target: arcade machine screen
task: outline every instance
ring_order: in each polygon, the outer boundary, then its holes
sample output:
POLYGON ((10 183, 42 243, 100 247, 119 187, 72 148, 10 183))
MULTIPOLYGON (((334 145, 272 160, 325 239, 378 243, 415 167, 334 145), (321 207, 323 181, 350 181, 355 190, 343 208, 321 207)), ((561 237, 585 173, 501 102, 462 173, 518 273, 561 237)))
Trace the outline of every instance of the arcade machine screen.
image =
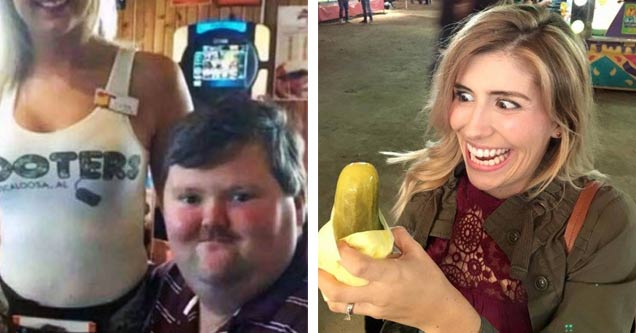
POLYGON ((222 45, 203 45, 201 49, 195 52, 193 58, 193 78, 192 87, 199 87, 206 86, 209 87, 220 87, 233 88, 244 87, 247 83, 247 66, 249 46, 246 44, 224 44, 222 45))
POLYGON ((549 7, 550 11, 558 14, 569 24, 571 23, 572 10, 573 0, 554 0, 550 2, 549 7))

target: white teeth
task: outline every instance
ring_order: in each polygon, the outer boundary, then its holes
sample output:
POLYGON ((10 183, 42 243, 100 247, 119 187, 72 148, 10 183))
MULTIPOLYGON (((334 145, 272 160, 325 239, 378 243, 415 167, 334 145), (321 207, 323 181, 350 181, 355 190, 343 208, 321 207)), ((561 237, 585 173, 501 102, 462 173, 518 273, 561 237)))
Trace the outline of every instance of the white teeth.
POLYGON ((37 2, 39 5, 48 9, 55 8, 66 4, 68 0, 38 0, 37 2))
POLYGON ((492 166, 497 165, 501 163, 506 160, 509 154, 510 149, 490 149, 476 148, 471 145, 467 143, 467 147, 469 151, 470 159, 477 164, 487 166, 492 166))

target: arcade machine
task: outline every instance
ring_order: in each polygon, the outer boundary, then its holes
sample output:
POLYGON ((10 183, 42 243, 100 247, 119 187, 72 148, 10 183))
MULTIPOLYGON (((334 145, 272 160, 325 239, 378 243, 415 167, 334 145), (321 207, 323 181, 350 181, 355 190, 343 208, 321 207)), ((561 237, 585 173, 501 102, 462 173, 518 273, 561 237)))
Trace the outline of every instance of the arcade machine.
POLYGON ((551 9, 560 13, 576 33, 580 33, 586 38, 588 47, 588 58, 591 64, 592 83, 595 87, 601 88, 636 91, 636 0, 565 0, 563 1, 553 1, 551 9))
POLYGON ((588 42, 589 46, 588 57, 592 67, 592 77, 594 86, 611 89, 636 91, 636 0, 619 1, 615 0, 596 0, 594 4, 593 15, 591 19, 591 32, 588 42))
POLYGON ((548 7, 551 12, 554 12, 560 14, 565 21, 570 24, 572 23, 572 5, 573 1, 571 0, 555 0, 557 1, 552 1, 548 7))
POLYGON ((239 91, 246 92, 254 99, 258 99, 266 95, 270 64, 269 54, 270 40, 270 29, 263 24, 234 20, 220 20, 218 21, 205 21, 180 28, 175 32, 173 48, 173 60, 179 63, 186 79, 192 97, 212 101, 217 100, 227 94, 239 91))

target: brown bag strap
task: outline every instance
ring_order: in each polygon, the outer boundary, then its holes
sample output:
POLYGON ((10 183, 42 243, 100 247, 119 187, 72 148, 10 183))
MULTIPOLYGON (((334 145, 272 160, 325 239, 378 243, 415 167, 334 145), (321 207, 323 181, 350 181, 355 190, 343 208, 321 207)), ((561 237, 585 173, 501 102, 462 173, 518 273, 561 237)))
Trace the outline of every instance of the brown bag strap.
POLYGON ((598 190, 601 186, 601 183, 597 181, 592 181, 587 183, 579 195, 567 224, 564 237, 566 248, 566 253, 569 254, 582 227, 593 199, 598 190))

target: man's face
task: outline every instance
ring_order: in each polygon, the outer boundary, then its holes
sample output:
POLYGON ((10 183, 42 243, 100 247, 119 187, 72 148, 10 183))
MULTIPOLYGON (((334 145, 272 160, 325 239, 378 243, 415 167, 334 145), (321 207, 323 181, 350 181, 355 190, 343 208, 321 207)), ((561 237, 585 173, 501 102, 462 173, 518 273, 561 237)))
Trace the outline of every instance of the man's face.
POLYGON ((188 283, 196 292, 202 288, 231 286, 251 286, 266 287, 278 278, 289 264, 293 255, 303 215, 304 202, 300 197, 295 198, 282 192, 281 187, 271 173, 264 150, 260 145, 249 144, 244 146, 226 162, 207 169, 188 169, 175 165, 170 168, 165 187, 164 207, 167 230, 174 257, 180 270, 188 283))

